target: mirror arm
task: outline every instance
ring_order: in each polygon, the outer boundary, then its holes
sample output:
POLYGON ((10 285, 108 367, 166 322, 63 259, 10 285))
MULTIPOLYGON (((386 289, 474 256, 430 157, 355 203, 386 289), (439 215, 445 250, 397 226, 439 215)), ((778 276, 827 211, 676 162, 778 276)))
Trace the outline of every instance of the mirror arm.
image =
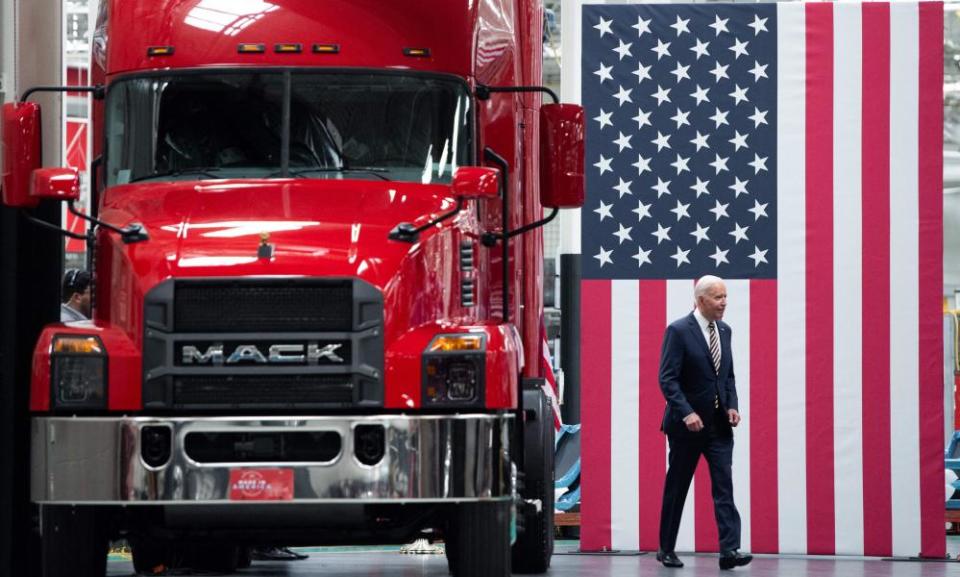
POLYGON ((491 93, 525 93, 540 92, 548 94, 552 99, 555 104, 559 104, 559 99, 556 93, 550 88, 543 86, 525 86, 497 87, 478 84, 475 93, 477 98, 481 100, 486 100, 490 97, 491 93))
POLYGON ((86 240, 88 239, 87 235, 73 232, 59 227, 41 219, 31 216, 24 211, 20 211, 20 214, 29 222, 40 227, 57 232, 64 236, 80 240, 86 240))
POLYGON ((456 207, 452 210, 446 213, 442 214, 437 218, 419 227, 415 227, 412 223, 407 222, 399 223, 388 235, 388 239, 404 242, 413 243, 419 241, 419 233, 443 221, 453 217, 463 209, 464 197, 458 197, 456 207))
POLYGON ((103 99, 105 92, 105 88, 103 85, 89 86, 51 86, 35 86, 30 88, 24 92, 19 101, 21 104, 26 102, 31 95, 36 92, 87 92, 92 93, 93 97, 98 100, 103 99))
POLYGON ((75 201, 71 200, 68 204, 69 209, 71 213, 80 218, 119 234, 124 243, 131 243, 149 240, 149 236, 144 228, 141 224, 135 223, 129 225, 125 228, 120 228, 83 213, 76 209, 75 205, 75 201))
POLYGON ((553 220, 557 215, 559 211, 559 207, 554 207, 548 216, 540 220, 524 225, 517 229, 506 232, 509 239, 514 237, 545 225, 553 220))

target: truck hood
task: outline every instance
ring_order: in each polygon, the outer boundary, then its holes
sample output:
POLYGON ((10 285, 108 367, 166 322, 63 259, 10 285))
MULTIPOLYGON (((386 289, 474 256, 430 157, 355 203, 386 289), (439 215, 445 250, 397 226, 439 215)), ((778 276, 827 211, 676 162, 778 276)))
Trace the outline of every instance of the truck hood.
POLYGON ((123 245, 113 233, 114 247, 126 253, 128 264, 135 270, 143 291, 169 277, 324 275, 360 277, 383 290, 408 257, 420 250, 423 242, 442 228, 436 227, 422 234, 420 244, 388 240, 388 233, 401 221, 420 225, 456 204, 449 186, 387 181, 287 179, 283 180, 230 180, 151 183, 113 187, 107 194, 102 218, 119 226, 141 222, 150 237, 147 241, 123 245), (258 248, 264 241, 273 247, 272 258, 258 258, 258 248))

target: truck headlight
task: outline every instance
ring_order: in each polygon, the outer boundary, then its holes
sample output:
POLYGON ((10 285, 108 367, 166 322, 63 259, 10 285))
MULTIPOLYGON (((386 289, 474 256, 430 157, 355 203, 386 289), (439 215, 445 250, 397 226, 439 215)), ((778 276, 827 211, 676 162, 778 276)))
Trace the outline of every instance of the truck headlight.
POLYGON ((106 403, 106 374, 107 360, 104 346, 98 336, 72 335, 61 335, 55 337, 52 344, 51 359, 51 404, 53 409, 103 409, 106 403))
POLYGON ((423 369, 422 392, 423 406, 484 406, 484 387, 486 344, 486 334, 440 334, 434 338, 423 354, 423 369))

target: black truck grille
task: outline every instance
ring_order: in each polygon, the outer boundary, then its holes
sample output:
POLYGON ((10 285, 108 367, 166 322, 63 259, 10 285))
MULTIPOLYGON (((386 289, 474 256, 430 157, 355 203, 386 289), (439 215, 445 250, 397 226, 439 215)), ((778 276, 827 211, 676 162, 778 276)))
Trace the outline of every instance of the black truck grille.
POLYGON ((174 327, 177 332, 233 332, 314 331, 320 328, 326 331, 350 331, 353 323, 353 288, 351 282, 313 284, 293 281, 260 281, 252 283, 208 281, 178 285, 175 290, 174 311, 174 327))
POLYGON ((216 377, 190 376, 174 378, 173 403, 175 408, 238 407, 253 405, 268 407, 300 407, 308 405, 350 405, 353 401, 353 384, 344 376, 295 375, 287 376, 248 376, 233 375, 216 377))

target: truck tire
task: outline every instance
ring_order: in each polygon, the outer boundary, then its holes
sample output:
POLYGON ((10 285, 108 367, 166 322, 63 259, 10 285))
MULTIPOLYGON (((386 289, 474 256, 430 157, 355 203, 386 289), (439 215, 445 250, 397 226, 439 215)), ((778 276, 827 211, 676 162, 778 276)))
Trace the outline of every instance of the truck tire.
POLYGON ((170 570, 172 566, 172 562, 170 548, 166 541, 155 539, 144 538, 130 541, 132 562, 136 573, 143 575, 151 575, 170 570))
POLYGON ((524 423, 523 439, 524 453, 522 484, 520 494, 523 499, 541 501, 540 511, 531 506, 519 508, 518 515, 524 515, 520 524, 523 528, 512 548, 512 565, 514 573, 529 574, 541 574, 547 571, 551 562, 554 545, 554 444, 555 434, 553 410, 548 398, 541 388, 524 390, 524 410, 534 412, 535 418, 524 423))
POLYGON ((105 527, 105 519, 101 519, 97 509, 89 506, 61 506, 41 506, 42 526, 41 560, 43 577, 103 577, 106 573, 106 565, 109 546, 109 535, 105 527))
POLYGON ((447 543, 448 568, 455 577, 510 577, 510 540, 511 506, 510 502, 480 502, 478 503, 464 503, 457 506, 451 524, 451 538, 447 543))

